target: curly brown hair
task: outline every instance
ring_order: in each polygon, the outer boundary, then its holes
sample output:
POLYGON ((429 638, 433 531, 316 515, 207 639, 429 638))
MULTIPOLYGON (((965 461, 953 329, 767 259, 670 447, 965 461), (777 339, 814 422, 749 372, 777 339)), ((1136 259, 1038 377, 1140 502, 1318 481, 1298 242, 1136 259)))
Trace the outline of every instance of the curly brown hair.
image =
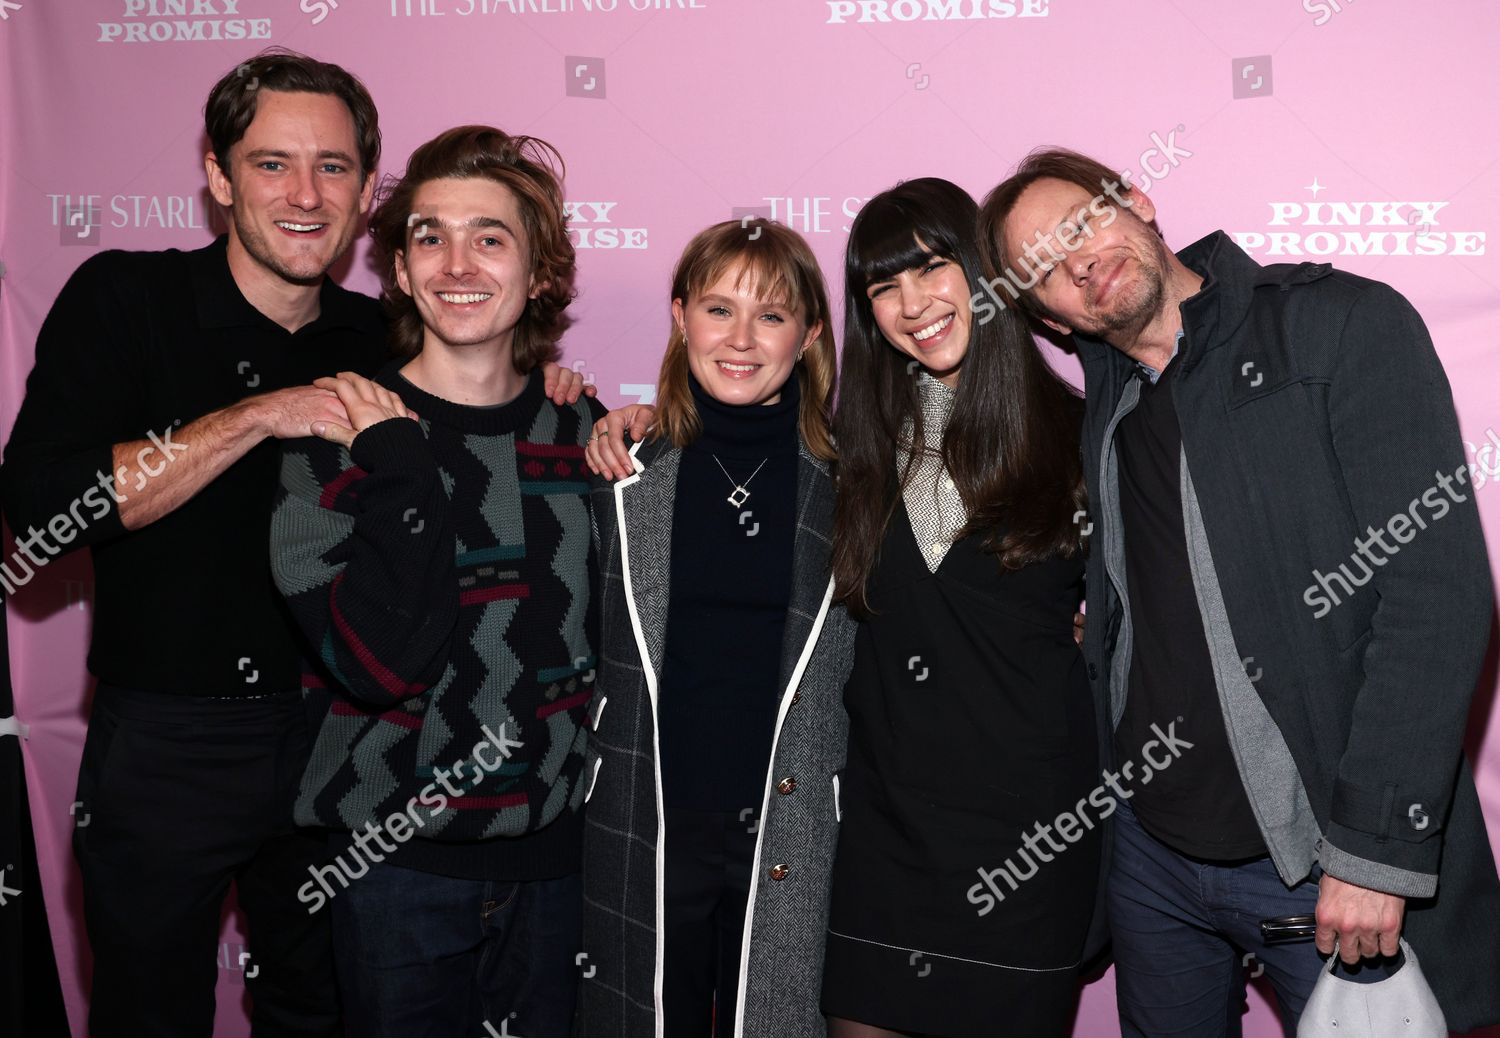
POLYGON ((415 304, 396 281, 397 257, 408 248, 415 194, 424 183, 439 179, 485 178, 508 188, 517 200, 531 258, 531 271, 540 292, 528 302, 514 333, 513 363, 521 375, 560 356, 557 343, 569 322, 565 310, 575 297, 576 260, 564 213, 562 180, 565 167, 555 147, 535 137, 510 135, 492 126, 472 125, 452 128, 415 149, 401 178, 387 178, 380 186, 377 205, 369 221, 375 261, 382 281, 382 300, 389 316, 393 350, 401 356, 413 356, 421 350, 424 326, 415 304))

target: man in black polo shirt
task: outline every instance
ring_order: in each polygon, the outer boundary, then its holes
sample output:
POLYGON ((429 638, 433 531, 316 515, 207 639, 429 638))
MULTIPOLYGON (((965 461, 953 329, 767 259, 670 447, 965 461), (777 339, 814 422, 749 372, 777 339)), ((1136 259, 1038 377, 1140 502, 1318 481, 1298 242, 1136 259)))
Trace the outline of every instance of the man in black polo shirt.
POLYGON ((1500 883, 1462 742, 1494 605, 1490 574, 1448 383, 1420 317, 1391 287, 1313 263, 1259 266, 1219 231, 1173 254, 1156 228, 1154 202, 1094 159, 1056 149, 1033 154, 985 200, 980 222, 993 282, 1031 316, 1075 340, 1084 366, 1087 408, 1082 437, 1090 504, 1086 661, 1096 692, 1116 803, 1107 901, 1123 1034, 1238 1034, 1247 973, 1268 976, 1289 1035, 1335 946, 1344 963, 1389 966, 1403 936, 1416 951, 1452 1029, 1463 1031, 1500 1020, 1500 933, 1472 921, 1500 918, 1500 883), (1315 920, 1315 942, 1267 943, 1260 921, 1305 915, 1315 920))
POLYGON ((19 543, 32 530, 53 531, 40 550, 90 546, 97 590, 89 669, 98 679, 76 796, 90 823, 74 832, 94 967, 89 1030, 94 1035, 204 1035, 212 1030, 220 907, 232 879, 249 923, 251 953, 245 967, 257 1034, 334 1035, 339 1021, 325 916, 309 916, 292 894, 308 863, 322 860, 324 842, 294 829, 290 812, 308 750, 297 644, 268 569, 268 522, 279 470, 277 439, 308 435, 313 421, 344 419, 335 395, 310 386, 314 378, 343 369, 367 370, 383 356, 383 324, 376 302, 327 281, 325 272, 347 249, 370 202, 380 143, 375 107, 363 85, 341 68, 290 54, 266 54, 241 65, 215 85, 205 108, 210 189, 229 217, 229 235, 196 252, 103 253, 83 263, 66 284, 39 333, 35 366, 5 454, 3 504, 19 543))
POLYGON ((311 865, 327 859, 324 840, 293 828, 291 811, 310 746, 295 629, 269 573, 269 523, 279 475, 279 439, 310 436, 313 422, 348 422, 337 396, 310 383, 340 371, 373 372, 386 353, 384 325, 376 301, 336 286, 324 274, 347 250, 370 203, 380 144, 376 110, 365 88, 343 68, 272 50, 240 65, 215 85, 205 107, 209 188, 228 214, 229 234, 198 252, 102 253, 83 264, 68 281, 40 331, 34 370, 8 446, 0 488, 23 568, 83 544, 92 548, 97 596, 88 667, 98 680, 76 795, 90 822, 73 833, 94 965, 90 1026, 93 1036, 205 1035, 212 1029, 220 907, 232 879, 249 923, 250 957, 244 964, 256 1035, 335 1035, 339 1022, 326 913, 310 914, 294 895, 311 865))

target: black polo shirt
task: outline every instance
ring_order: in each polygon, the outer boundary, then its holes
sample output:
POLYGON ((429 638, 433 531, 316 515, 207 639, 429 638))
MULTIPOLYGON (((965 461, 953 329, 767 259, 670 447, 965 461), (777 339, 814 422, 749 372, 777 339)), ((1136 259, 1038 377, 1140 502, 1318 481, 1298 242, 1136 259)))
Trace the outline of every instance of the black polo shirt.
MULTIPOLYGON (((123 529, 116 504, 100 483, 109 481, 112 445, 165 433, 250 396, 309 382, 342 369, 372 374, 386 353, 384 325, 377 301, 324 280, 318 318, 292 334, 255 309, 241 294, 227 266, 227 236, 197 251, 104 252, 86 261, 66 283, 39 332, 35 364, 6 450, 0 484, 7 518, 17 538, 57 523, 32 552, 48 562, 56 551, 91 546, 96 587, 89 668, 103 683, 192 695, 253 695, 298 689, 300 665, 293 625, 269 572, 269 521, 281 463, 278 441, 266 438, 180 508, 137 531, 123 529)), ((13 585, 27 563, 13 555, 7 573, 13 585)), ((143 459, 150 468, 163 464, 160 452, 143 459)))
POLYGON ((1142 375, 1139 403, 1117 426, 1115 441, 1119 459, 1120 503, 1126 548, 1126 567, 1133 640, 1127 702, 1114 738, 1118 763, 1134 762, 1134 773, 1121 780, 1134 792, 1130 803, 1143 828, 1173 849, 1198 859, 1224 861, 1264 856, 1267 852, 1230 749, 1187 552, 1180 479, 1182 438, 1173 396, 1182 359, 1175 356, 1154 384, 1142 375), (1152 768, 1147 782, 1145 745, 1156 737, 1153 724, 1164 731, 1175 724, 1171 734, 1193 745, 1175 757, 1155 748, 1155 759, 1170 761, 1170 767, 1152 768))

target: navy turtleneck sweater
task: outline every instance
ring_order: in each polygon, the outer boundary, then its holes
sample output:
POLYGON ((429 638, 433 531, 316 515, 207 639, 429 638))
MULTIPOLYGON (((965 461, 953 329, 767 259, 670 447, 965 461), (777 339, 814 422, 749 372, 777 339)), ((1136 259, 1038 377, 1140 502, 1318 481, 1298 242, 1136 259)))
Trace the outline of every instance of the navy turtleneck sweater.
POLYGON ((669 607, 659 704, 660 746, 664 801, 667 809, 727 812, 761 808, 779 700, 780 657, 791 587, 796 511, 799 385, 794 374, 775 405, 730 406, 713 399, 689 374, 690 386, 702 426, 700 437, 683 451, 675 489, 669 607), (738 508, 727 502, 738 482, 751 494, 738 508))

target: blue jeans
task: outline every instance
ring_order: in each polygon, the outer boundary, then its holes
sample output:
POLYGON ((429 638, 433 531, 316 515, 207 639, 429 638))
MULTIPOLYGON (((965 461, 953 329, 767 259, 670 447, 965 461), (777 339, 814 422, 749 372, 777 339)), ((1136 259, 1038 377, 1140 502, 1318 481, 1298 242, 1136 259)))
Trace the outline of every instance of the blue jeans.
POLYGON ((335 956, 348 1033, 363 1038, 447 1038, 509 1034, 531 1038, 569 1038, 580 974, 574 960, 581 940, 581 881, 577 875, 560 879, 517 882, 456 879, 380 863, 338 893, 332 902, 335 956))
POLYGON ((1240 1036, 1247 976, 1265 975, 1275 989, 1284 1030, 1291 1036, 1324 964, 1311 940, 1267 945, 1261 938, 1259 923, 1264 918, 1314 913, 1320 871, 1288 891, 1268 857, 1233 866, 1206 864, 1180 855, 1145 832, 1131 810, 1122 802, 1116 815, 1115 840, 1108 894, 1108 913, 1113 938, 1118 1006, 1123 1038, 1240 1036))

